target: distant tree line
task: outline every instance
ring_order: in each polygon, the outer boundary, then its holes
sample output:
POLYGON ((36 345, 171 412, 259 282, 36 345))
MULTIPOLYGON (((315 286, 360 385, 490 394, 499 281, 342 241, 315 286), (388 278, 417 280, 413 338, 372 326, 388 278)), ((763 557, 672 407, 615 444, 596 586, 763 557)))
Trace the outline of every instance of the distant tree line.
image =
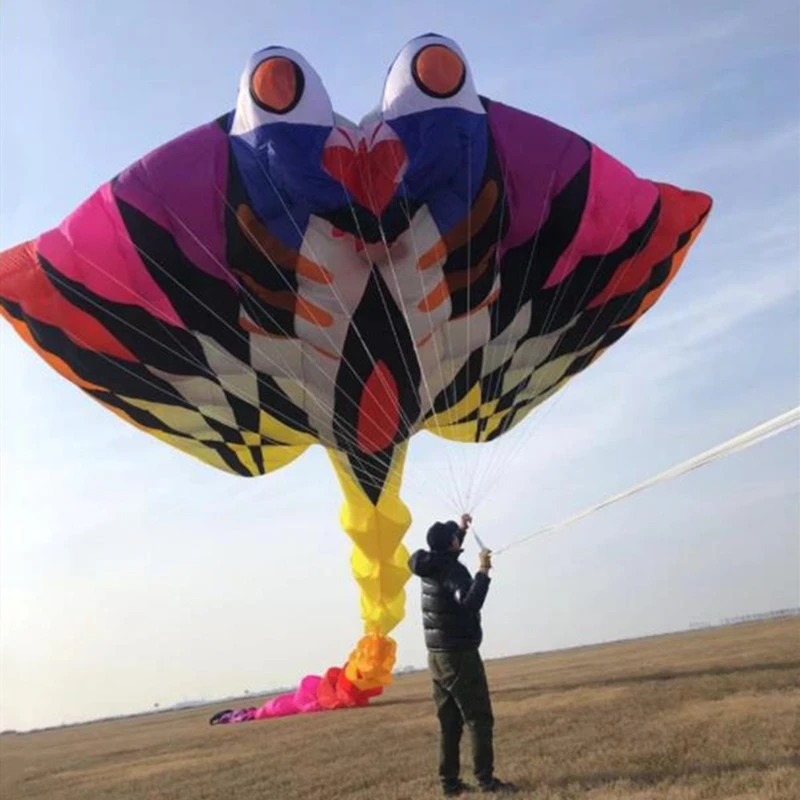
POLYGON ((795 607, 745 615, 723 619, 722 624, 726 625, 754 621, 776 618, 782 618, 800 615, 800 607, 795 607))
POLYGON ((716 623, 706 622, 695 622, 690 625, 690 629, 694 630, 711 628, 721 626, 732 625, 765 620, 787 618, 795 616, 800 616, 800 607, 794 607, 774 610, 770 611, 725 618, 716 623))

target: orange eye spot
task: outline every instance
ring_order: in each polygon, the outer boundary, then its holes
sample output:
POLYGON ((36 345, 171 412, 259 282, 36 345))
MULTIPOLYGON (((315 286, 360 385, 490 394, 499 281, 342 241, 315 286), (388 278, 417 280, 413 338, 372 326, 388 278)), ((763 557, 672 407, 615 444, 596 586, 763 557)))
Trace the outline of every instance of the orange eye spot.
POLYGON ((250 86, 253 99, 263 108, 270 112, 278 114, 285 114, 294 108, 302 96, 304 85, 304 80, 302 72, 295 62, 285 57, 272 57, 261 62, 252 73, 250 86))
POLYGON ((466 71, 464 63, 458 54, 444 45, 431 45, 422 49, 414 59, 412 69, 413 76, 417 84, 425 93, 438 98, 447 98, 456 94, 463 86, 466 76, 466 71))

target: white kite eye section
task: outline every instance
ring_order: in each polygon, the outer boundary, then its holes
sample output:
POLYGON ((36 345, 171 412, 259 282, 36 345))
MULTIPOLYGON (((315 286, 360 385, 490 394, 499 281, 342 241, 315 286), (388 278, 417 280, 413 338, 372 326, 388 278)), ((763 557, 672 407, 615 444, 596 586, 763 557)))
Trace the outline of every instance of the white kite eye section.
POLYGON ((231 135, 244 135, 270 123, 282 122, 326 126, 332 126, 334 117, 331 101, 319 75, 300 54, 287 48, 271 47, 260 51, 252 56, 241 76, 236 108, 231 131, 231 135))
POLYGON ((432 34, 412 40, 400 52, 391 66, 384 88, 382 111, 384 118, 388 120, 423 111, 444 108, 456 108, 483 115, 484 110, 476 91, 468 64, 459 46, 450 39, 432 34))

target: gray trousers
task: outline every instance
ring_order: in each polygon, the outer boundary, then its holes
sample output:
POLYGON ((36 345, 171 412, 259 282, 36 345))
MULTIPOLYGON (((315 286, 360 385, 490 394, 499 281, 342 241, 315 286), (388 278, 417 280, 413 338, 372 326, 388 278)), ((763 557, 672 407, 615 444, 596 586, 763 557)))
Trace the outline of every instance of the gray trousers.
POLYGON ((440 745, 439 776, 444 786, 458 783, 460 772, 460 744, 464 725, 466 725, 471 739, 474 774, 479 783, 484 784, 492 780, 494 771, 493 728, 494 721, 487 679, 482 659, 477 649, 429 653, 429 666, 433 681, 433 693, 440 725, 440 745))

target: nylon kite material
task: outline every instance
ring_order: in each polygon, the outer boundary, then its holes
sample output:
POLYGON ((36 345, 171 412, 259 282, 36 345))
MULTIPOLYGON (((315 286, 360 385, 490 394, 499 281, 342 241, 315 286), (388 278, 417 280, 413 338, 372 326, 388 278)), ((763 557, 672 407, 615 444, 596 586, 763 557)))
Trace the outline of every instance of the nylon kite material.
POLYGON ((396 648, 389 635, 404 616, 408 555, 402 541, 412 519, 400 496, 408 440, 422 429, 453 441, 483 443, 502 436, 623 337, 661 296, 679 270, 711 211, 709 196, 640 178, 597 146, 552 122, 479 95, 467 60, 455 41, 431 33, 410 41, 391 64, 378 107, 357 125, 336 113, 320 77, 301 54, 280 46, 255 52, 242 72, 236 108, 145 155, 95 192, 58 226, 0 255, 0 310, 22 338, 61 375, 123 420, 214 467, 244 477, 263 476, 291 463, 313 444, 326 448, 344 494, 341 525, 353 541, 352 570, 360 589, 364 635, 343 668, 306 681, 294 700, 275 704, 266 716, 363 703, 390 683, 396 648))

